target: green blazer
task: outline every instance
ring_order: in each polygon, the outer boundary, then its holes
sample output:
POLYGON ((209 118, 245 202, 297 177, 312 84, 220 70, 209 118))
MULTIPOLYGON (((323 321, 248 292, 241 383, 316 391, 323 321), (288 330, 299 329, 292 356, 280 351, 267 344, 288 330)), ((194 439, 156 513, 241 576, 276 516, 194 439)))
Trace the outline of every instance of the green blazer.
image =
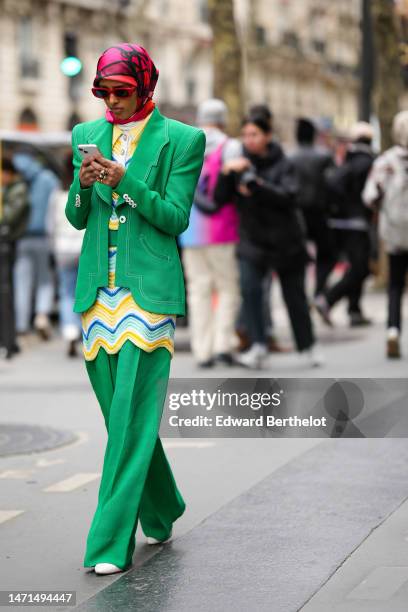
MULTIPOLYGON (((161 314, 185 315, 185 285, 176 239, 188 226, 193 197, 204 159, 205 135, 202 130, 165 117, 155 108, 123 177, 114 191, 119 194, 117 209, 119 220, 115 281, 115 285, 129 288, 136 302, 144 309, 161 314)), ((98 287, 108 286, 108 225, 112 210, 112 188, 98 182, 87 188, 80 188, 79 171, 82 161, 77 148, 77 144, 90 143, 97 144, 101 152, 107 159, 111 159, 113 125, 103 118, 76 125, 72 132, 74 179, 70 187, 65 212, 67 219, 78 230, 86 228, 80 255, 74 305, 74 312, 83 312, 94 303, 98 287)))

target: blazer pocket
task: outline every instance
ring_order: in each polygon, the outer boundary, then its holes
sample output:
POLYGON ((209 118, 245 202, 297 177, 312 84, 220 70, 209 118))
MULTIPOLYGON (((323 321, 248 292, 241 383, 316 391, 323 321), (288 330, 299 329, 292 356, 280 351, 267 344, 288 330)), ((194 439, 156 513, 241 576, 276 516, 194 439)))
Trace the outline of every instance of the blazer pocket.
POLYGON ((140 234, 139 236, 139 240, 142 245, 147 252, 154 257, 159 260, 163 262, 169 262, 171 261, 171 257, 165 253, 161 253, 152 248, 144 234, 140 234))

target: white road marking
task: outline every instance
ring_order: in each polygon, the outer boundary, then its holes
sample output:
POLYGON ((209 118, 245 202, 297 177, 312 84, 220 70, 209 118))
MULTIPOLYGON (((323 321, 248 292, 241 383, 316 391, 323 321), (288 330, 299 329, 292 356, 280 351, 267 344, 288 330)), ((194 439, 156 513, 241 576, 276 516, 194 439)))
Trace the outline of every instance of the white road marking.
POLYGON ((0 472, 0 479, 22 479, 27 478, 32 475, 35 471, 34 469, 22 470, 15 470, 9 469, 11 470, 6 470, 2 472, 0 472))
POLYGON ((47 487, 42 491, 49 492, 69 492, 74 490, 100 477, 102 475, 99 473, 77 473, 70 477, 47 487))
POLYGON ((408 566, 390 567, 382 566, 376 568, 359 584, 347 595, 346 599, 370 600, 385 601, 391 599, 394 595, 408 579, 408 566))
POLYGON ((36 466, 39 467, 46 467, 57 464, 65 463, 66 461, 67 460, 61 458, 57 459, 51 460, 44 458, 36 460, 36 466))
POLYGON ((0 524, 5 522, 25 512, 23 511, 25 510, 0 510, 0 524))

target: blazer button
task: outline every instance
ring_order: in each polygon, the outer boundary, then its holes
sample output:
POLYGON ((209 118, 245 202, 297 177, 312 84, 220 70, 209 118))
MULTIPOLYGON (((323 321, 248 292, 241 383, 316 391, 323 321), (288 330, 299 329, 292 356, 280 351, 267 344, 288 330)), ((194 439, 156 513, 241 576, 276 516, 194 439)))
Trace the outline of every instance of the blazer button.
POLYGON ((126 221, 126 216, 122 215, 119 218, 120 223, 125 223, 126 221))

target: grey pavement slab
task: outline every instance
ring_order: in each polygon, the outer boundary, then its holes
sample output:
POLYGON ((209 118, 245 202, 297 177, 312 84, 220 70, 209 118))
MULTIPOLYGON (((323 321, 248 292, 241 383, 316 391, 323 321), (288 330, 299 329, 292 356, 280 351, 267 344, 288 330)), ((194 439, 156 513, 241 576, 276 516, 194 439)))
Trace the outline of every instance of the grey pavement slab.
POLYGON ((260 612, 295 612, 318 591, 343 562, 386 517, 408 497, 406 466, 408 458, 408 443, 405 439, 386 440, 349 440, 327 440, 284 466, 220 509, 187 534, 173 542, 162 546, 159 552, 140 567, 129 571, 113 584, 77 608, 82 611, 139 610, 146 612, 209 612, 246 612, 251 609, 260 612))
POLYGON ((338 570, 310 600, 302 609, 302 612, 363 612, 405 612, 408 608, 408 502, 405 501, 379 525, 345 561, 338 570))

